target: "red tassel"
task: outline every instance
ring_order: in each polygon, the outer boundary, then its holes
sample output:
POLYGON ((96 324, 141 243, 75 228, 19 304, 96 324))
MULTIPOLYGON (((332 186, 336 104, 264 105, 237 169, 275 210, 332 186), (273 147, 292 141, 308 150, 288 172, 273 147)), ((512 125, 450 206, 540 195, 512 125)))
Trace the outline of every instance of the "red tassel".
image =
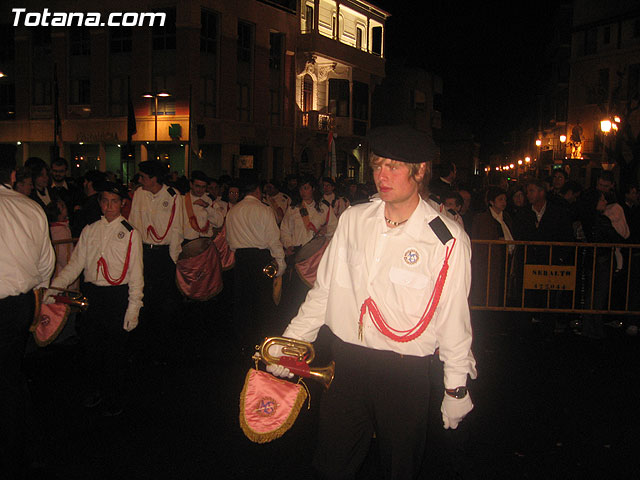
POLYGON ((449 266, 448 260, 455 245, 456 240, 455 237, 451 249, 447 248, 444 261, 425 311, 419 321, 410 329, 402 331, 394 329, 388 325, 382 316, 377 306, 371 297, 367 298, 362 304, 359 322, 359 336, 362 340, 363 320, 365 314, 368 308, 372 322, 378 331, 387 337, 397 342, 404 343, 414 340, 424 333, 430 322, 438 306, 447 276, 449 266))
POLYGON ((99 273, 102 267, 102 274, 105 280, 111 285, 115 286, 119 285, 123 282, 129 267, 130 256, 132 243, 133 230, 130 234, 129 242, 127 252, 123 269, 121 276, 117 279, 112 279, 109 273, 108 266, 105 259, 101 256, 97 263, 97 273, 99 273))

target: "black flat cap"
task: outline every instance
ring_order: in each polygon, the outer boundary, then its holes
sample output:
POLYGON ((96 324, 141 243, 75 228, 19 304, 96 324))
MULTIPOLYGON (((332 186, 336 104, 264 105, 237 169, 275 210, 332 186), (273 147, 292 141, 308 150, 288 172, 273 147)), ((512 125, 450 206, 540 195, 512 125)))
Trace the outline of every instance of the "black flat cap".
POLYGON ((122 198, 129 198, 126 190, 123 186, 113 182, 108 181, 99 182, 95 188, 97 192, 107 192, 119 195, 122 198))
POLYGON ((402 125, 398 126, 388 126, 378 127, 371 130, 368 135, 369 148, 375 154, 381 157, 409 163, 421 163, 435 160, 437 153, 437 148, 432 138, 427 134, 407 125, 402 125))

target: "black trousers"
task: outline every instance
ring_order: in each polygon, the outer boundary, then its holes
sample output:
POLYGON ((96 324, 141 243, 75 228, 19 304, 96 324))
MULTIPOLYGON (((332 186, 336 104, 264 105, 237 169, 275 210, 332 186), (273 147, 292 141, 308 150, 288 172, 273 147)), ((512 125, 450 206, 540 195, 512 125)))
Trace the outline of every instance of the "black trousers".
POLYGON ((173 329, 177 313, 179 295, 175 281, 176 267, 169 254, 169 246, 156 246, 150 247, 144 243, 143 248, 144 278, 144 306, 141 312, 140 327, 134 330, 136 341, 138 347, 146 350, 149 355, 155 359, 165 359, 172 354, 173 347, 172 343, 173 329))
POLYGON ((263 274, 262 270, 271 260, 270 250, 262 249, 247 248, 235 250, 235 257, 233 296, 234 300, 233 311, 233 318, 236 341, 239 346, 251 347, 262 342, 264 336, 271 335, 279 335, 280 331, 272 331, 273 325, 275 306, 272 300, 273 281, 263 274))
POLYGON ((128 285, 102 287, 87 283, 84 292, 89 301, 89 309, 82 317, 83 326, 81 330, 80 339, 85 361, 84 365, 88 385, 91 390, 99 390, 107 402, 118 402, 122 400, 122 391, 128 363, 126 357, 126 345, 128 334, 123 327, 125 314, 128 304, 128 285))
POLYGON ((333 341, 333 356, 336 363, 335 378, 331 387, 323 396, 319 413, 318 445, 314 457, 314 466, 321 478, 334 479, 353 479, 366 458, 374 432, 379 444, 379 455, 383 476, 387 479, 411 479, 418 476, 422 464, 426 440, 430 388, 429 373, 432 357, 402 356, 392 352, 374 350, 345 343, 336 337, 333 341))
POLYGON ((26 445, 27 441, 26 410, 28 398, 28 391, 21 370, 27 340, 34 313, 34 296, 32 291, 24 294, 0 299, 0 473, 3 478, 19 478, 26 466, 26 445))

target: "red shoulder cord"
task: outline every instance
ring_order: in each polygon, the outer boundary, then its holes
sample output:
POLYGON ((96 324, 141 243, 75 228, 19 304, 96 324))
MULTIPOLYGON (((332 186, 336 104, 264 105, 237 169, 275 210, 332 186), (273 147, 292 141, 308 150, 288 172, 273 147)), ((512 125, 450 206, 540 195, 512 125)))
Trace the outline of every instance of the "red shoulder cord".
POLYGON ((187 207, 187 212, 189 216, 190 227, 191 226, 193 230, 200 233, 204 233, 208 232, 210 225, 209 219, 203 228, 200 228, 195 215, 194 215, 191 196, 189 191, 185 196, 185 200, 187 207))
MULTIPOLYGON (((314 232, 314 236, 318 234, 318 231, 314 224, 311 222, 308 214, 303 216, 301 211, 300 213, 301 217, 305 226, 308 230, 312 230, 314 232)), ((331 209, 329 205, 326 218, 324 224, 323 222, 323 226, 327 224, 328 224, 331 209)))
POLYGON ((449 266, 448 261, 456 242, 455 237, 452 246, 447 248, 444 261, 425 311, 419 321, 411 328, 407 330, 398 330, 390 327, 383 317, 376 304, 370 296, 362 303, 359 321, 358 335, 361 340, 363 339, 363 322, 364 316, 368 310, 372 321, 377 330, 387 337, 397 342, 408 342, 417 338, 425 331, 431 320, 439 303, 446 279, 449 266))
POLYGON ((169 220, 165 233, 161 236, 159 236, 154 227, 150 224, 147 228, 147 234, 152 237, 154 237, 155 241, 158 242, 162 241, 167 235, 170 230, 174 217, 176 208, 176 204, 177 194, 174 198, 171 214, 169 220))
POLYGON ((126 276, 128 269, 129 265, 132 242, 133 229, 130 236, 125 260, 123 270, 121 275, 118 279, 114 279, 110 276, 108 266, 104 257, 100 257, 97 263, 97 273, 99 273, 102 267, 102 274, 105 280, 111 285, 116 286, 121 284, 126 276))

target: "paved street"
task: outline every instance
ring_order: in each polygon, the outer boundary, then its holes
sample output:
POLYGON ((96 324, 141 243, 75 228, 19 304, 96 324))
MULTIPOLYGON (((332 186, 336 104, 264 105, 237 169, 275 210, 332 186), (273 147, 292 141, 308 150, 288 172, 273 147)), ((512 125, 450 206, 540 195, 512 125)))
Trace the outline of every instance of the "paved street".
MULTIPOLYGON (((262 446, 247 441, 238 425, 239 395, 250 360, 213 332, 223 332, 230 316, 219 308, 203 323, 193 322, 187 305, 181 327, 176 330, 174 361, 165 367, 133 361, 130 381, 131 393, 123 415, 106 419, 95 410, 83 409, 79 383, 77 346, 69 342, 29 352, 25 365, 33 400, 34 452, 41 468, 35 469, 32 478, 85 479, 194 479, 227 478, 240 479, 313 478, 309 466, 315 440, 315 423, 321 387, 311 383, 311 410, 303 410, 293 428, 283 438, 262 446)), ((568 333, 560 335, 547 334, 525 316, 474 313, 475 350, 480 378, 470 384, 475 409, 456 432, 442 430, 439 409, 443 373, 436 368, 432 375, 434 388, 428 450, 423 478, 639 478, 640 378, 638 356, 640 337, 627 337, 622 330, 607 329, 607 338, 599 343, 568 333)), ((360 478, 376 478, 376 457, 374 448, 360 478)), ((322 335, 317 345, 319 367, 326 359, 322 335)))

